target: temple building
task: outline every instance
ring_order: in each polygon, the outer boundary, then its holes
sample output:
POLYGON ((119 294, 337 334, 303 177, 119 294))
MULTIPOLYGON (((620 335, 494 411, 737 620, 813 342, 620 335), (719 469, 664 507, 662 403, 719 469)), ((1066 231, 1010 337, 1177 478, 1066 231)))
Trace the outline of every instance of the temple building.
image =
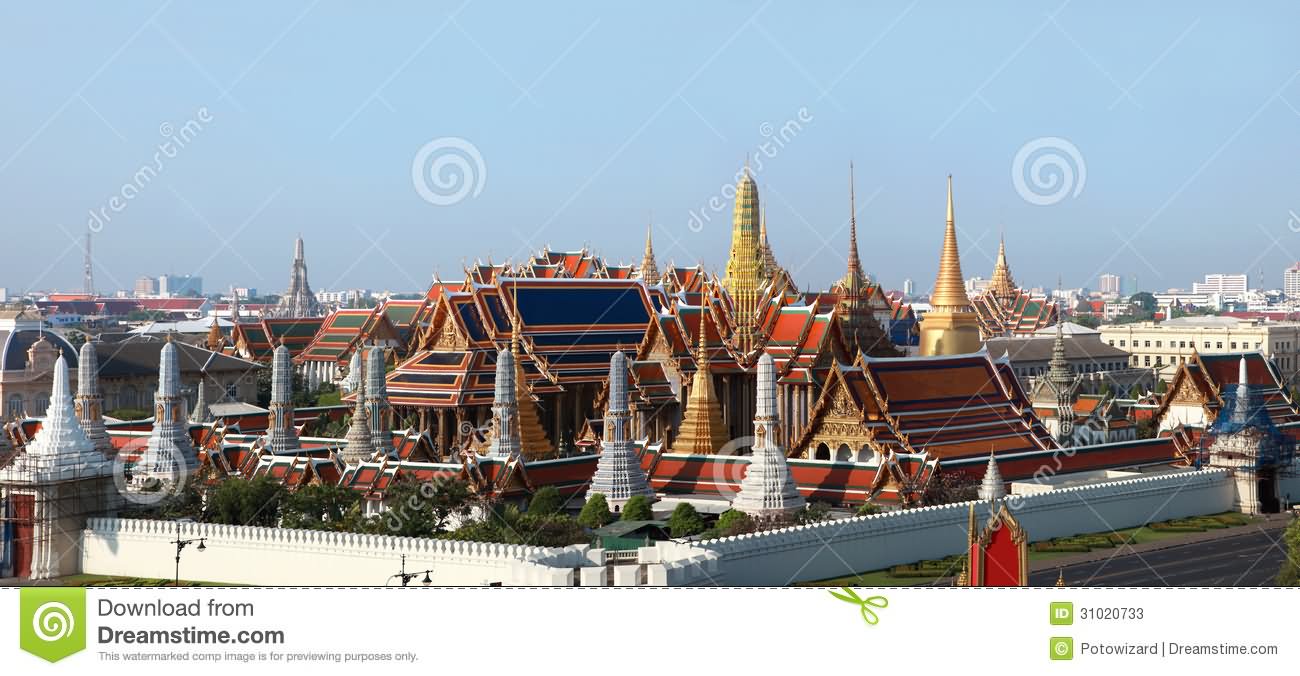
POLYGON ((77 364, 77 350, 61 336, 48 330, 36 309, 6 310, 0 310, 0 416, 7 420, 41 414, 49 406, 54 363, 61 354, 73 369, 77 364))
POLYGON ((952 177, 948 176, 947 216, 945 233, 937 278, 930 299, 931 310, 922 316, 919 351, 922 356, 954 355, 977 352, 981 347, 981 335, 978 318, 965 290, 955 229, 952 188, 952 177))
POLYGON ((1074 446, 1074 425, 1076 416, 1074 406, 1078 398, 1078 381, 1065 357, 1065 342, 1062 326, 1059 322, 1056 326, 1056 335, 1053 343, 1052 356, 1045 376, 1037 381, 1031 397, 1035 407, 1049 411, 1050 414, 1042 416, 1045 424, 1062 447, 1074 446))
POLYGON ((1286 502, 1294 499, 1290 492, 1300 487, 1296 457, 1296 442, 1294 437, 1283 434, 1274 423, 1266 407, 1267 397, 1252 390, 1247 359, 1244 355, 1239 361, 1237 383, 1222 392, 1223 404, 1214 423, 1201 440, 1201 463, 1230 469, 1234 480, 1234 509, 1249 514, 1276 513, 1289 506, 1286 502))
POLYGON ((999 250, 990 282, 986 290, 971 300, 972 304, 979 319, 981 335, 985 340, 1000 336, 1027 336, 1059 322, 1060 313, 1057 304, 1040 295, 1033 295, 1016 286, 1007 262, 1005 239, 999 242, 999 250))
POLYGON ((303 238, 299 235, 295 241, 294 257, 292 265, 290 284, 273 311, 271 316, 292 318, 301 317, 318 317, 324 314, 322 307, 311 290, 308 280, 303 238))

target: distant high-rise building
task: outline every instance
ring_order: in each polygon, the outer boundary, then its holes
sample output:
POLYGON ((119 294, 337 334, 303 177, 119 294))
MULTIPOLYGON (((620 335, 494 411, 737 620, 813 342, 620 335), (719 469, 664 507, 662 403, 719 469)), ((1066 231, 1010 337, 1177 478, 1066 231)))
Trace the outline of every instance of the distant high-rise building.
POLYGON ((157 281, 157 294, 166 297, 191 296, 201 296, 203 291, 202 277, 191 275, 183 275, 167 274, 159 277, 157 281))
POLYGON ((1118 275, 1110 274, 1102 274, 1099 278, 1099 291, 1104 294, 1119 294, 1121 291, 1121 279, 1118 275))
POLYGON ((903 281, 902 289, 904 296, 911 297, 914 293, 914 281, 910 278, 908 278, 903 281))
POLYGON ((1284 280, 1283 289, 1286 296, 1293 299, 1300 298, 1300 262, 1296 262, 1294 265, 1284 270, 1284 280))
POLYGON ((152 277, 144 276, 137 279, 134 286, 134 295, 138 297, 156 296, 159 290, 158 279, 152 277))
POLYGON ((1193 283, 1193 294, 1200 294, 1242 295, 1248 290, 1247 274, 1232 274, 1216 273, 1205 275, 1205 281, 1193 283))

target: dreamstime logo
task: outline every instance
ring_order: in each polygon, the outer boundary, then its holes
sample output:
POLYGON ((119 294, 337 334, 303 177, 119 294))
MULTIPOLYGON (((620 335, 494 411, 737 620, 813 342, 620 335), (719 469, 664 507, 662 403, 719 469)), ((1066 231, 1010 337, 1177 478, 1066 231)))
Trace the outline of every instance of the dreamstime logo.
POLYGON ((1085 162, 1077 147, 1067 139, 1056 137, 1043 137, 1030 141, 1020 148, 1013 161, 1011 168, 1013 184, 1020 197, 1031 204, 1045 206, 1056 204, 1069 197, 1078 197, 1084 188, 1087 174, 1085 162))
MULTIPOLYGON (((759 125, 758 132, 765 139, 757 145, 752 155, 753 161, 749 169, 752 174, 762 173, 764 166, 764 159, 774 159, 814 118, 806 107, 801 107, 794 116, 788 119, 779 127, 775 127, 772 123, 765 121, 759 125)), ((734 202, 737 186, 746 171, 743 169, 735 175, 733 181, 720 187, 716 194, 709 199, 703 208, 689 211, 688 226, 692 232, 701 232, 714 215, 722 212, 734 202)))
POLYGON ((213 118, 206 107, 200 107, 194 116, 177 128, 170 122, 165 121, 159 125, 158 131, 163 140, 158 144, 151 160, 141 165, 128 181, 122 184, 118 190, 108 198, 101 207, 89 209, 87 224, 89 230, 96 233, 102 231, 106 224, 112 221, 114 215, 120 213, 160 175, 169 161, 177 157, 180 151, 185 148, 212 122, 213 118))
POLYGON ((85 588, 29 587, 20 590, 19 614, 19 644, 22 649, 50 662, 54 662, 85 649, 85 588))
POLYGON ((174 445, 167 444, 156 450, 149 450, 147 440, 141 440, 120 450, 114 459, 113 476, 118 493, 130 501, 142 505, 153 505, 180 493, 189 475, 190 466, 174 445))
POLYGON ((1289 217, 1287 223, 1289 229, 1294 233, 1300 233, 1300 216, 1293 210, 1288 210, 1289 217))
POLYGON ((37 637, 41 640, 47 642, 57 641, 70 635, 74 631, 76 623, 72 611, 66 604, 56 601, 50 601, 38 607, 32 617, 32 628, 37 637))
POLYGON ((717 494, 732 502, 739 493, 739 488, 749 464, 749 458, 741 451, 752 448, 757 440, 755 436, 743 436, 730 440, 725 444, 708 460, 715 465, 712 475, 715 479, 717 494))
POLYGON ((438 206, 451 206, 469 197, 477 197, 486 185, 487 167, 477 147, 465 139, 457 137, 441 137, 427 143, 419 149, 412 162, 411 173, 413 184, 420 197, 429 203, 438 206))

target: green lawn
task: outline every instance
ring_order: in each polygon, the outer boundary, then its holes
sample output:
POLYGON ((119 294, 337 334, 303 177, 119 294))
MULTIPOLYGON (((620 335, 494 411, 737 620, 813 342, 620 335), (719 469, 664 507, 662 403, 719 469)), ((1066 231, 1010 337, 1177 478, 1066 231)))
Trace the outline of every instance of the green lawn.
MULTIPOLYGON (((1143 544, 1184 537, 1191 533, 1238 527, 1256 522, 1258 518, 1230 512, 1168 521, 1110 532, 1078 535, 1030 544, 1029 559, 1034 562, 1069 556, 1098 549, 1115 547, 1122 543, 1143 544), (1065 551, 1041 551, 1058 547, 1065 551)), ((886 569, 822 580, 796 583, 796 586, 844 586, 855 587, 928 585, 943 577, 954 577, 962 571, 962 555, 940 560, 927 560, 886 569)))

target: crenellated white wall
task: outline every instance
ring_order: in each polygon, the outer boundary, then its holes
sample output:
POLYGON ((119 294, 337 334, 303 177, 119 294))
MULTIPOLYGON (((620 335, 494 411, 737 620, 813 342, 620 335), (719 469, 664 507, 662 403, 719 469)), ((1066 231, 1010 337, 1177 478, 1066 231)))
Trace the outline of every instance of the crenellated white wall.
MULTIPOLYGON (((204 524, 184 524, 183 539, 207 537, 205 552, 190 546, 181 554, 181 579, 259 585, 381 586, 389 583, 389 577, 401 569, 400 555, 405 554, 407 571, 433 569, 432 578, 437 585, 486 585, 494 582, 550 586, 570 583, 573 571, 526 561, 529 557, 555 555, 566 550, 526 546, 304 530, 204 524)), ((83 534, 82 571, 88 574, 167 578, 174 576, 176 522, 120 519, 91 519, 83 534)))
MULTIPOLYGON (((904 510, 695 543, 690 549, 709 549, 720 555, 720 572, 728 585, 786 585, 796 582, 826 579, 961 553, 966 546, 969 502, 904 510)), ((1009 507, 1033 541, 1078 534, 1126 528, 1167 519, 1229 511, 1233 503, 1233 488, 1226 470, 1216 469, 1131 479, 1085 486, 1062 488, 1043 493, 1008 498, 1009 507)), ((979 522, 989 517, 988 503, 976 503, 979 522)))
MULTIPOLYGON (((258 585, 381 586, 400 568, 400 554, 407 554, 407 571, 432 568, 433 584, 471 586, 491 584, 549 586, 587 586, 648 584, 673 586, 750 585, 770 586, 830 578, 959 553, 965 548, 969 502, 899 511, 700 542, 663 542, 638 550, 638 563, 605 569, 603 550, 582 546, 554 548, 302 530, 186 523, 183 538, 208 537, 206 552, 186 548, 181 563, 181 579, 258 585)), ((1233 487, 1226 469, 1213 469, 1114 481, 1007 498, 1012 511, 1033 540, 1126 528, 1161 520, 1228 511, 1233 505, 1233 487)), ((82 571, 89 574, 166 578, 173 577, 175 522, 92 518, 82 536, 82 571)), ((988 503, 975 503, 979 520, 988 517, 988 503)))

